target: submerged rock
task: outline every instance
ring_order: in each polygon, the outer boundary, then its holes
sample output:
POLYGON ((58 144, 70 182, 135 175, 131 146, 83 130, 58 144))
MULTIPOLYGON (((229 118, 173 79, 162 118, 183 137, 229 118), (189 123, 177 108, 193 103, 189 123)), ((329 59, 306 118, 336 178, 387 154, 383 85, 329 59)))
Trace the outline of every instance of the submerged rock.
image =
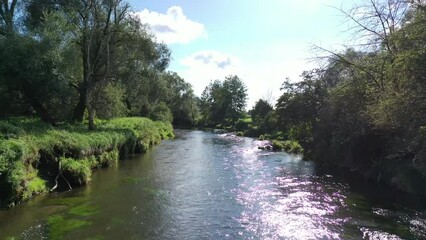
POLYGON ((229 132, 224 129, 213 129, 213 133, 218 134, 223 134, 229 132))
POLYGON ((256 140, 255 143, 258 147, 258 149, 263 150, 272 150, 273 148, 273 147, 270 141, 268 140, 256 140))

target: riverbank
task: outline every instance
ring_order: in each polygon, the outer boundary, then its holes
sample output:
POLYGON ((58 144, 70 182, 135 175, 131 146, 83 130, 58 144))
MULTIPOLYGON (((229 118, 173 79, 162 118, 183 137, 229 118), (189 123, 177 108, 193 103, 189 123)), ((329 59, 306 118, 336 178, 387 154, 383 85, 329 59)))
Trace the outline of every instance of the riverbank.
POLYGON ((137 155, 129 161, 119 161, 120 166, 95 171, 89 186, 44 197, 38 197, 6 211, 0 211, 0 235, 18 239, 119 239, 124 237, 132 239, 343 239, 426 239, 425 219, 425 199, 412 197, 354 178, 347 174, 325 169, 311 161, 301 161, 299 156, 277 151, 266 152, 256 150, 259 142, 249 138, 228 137, 201 131, 176 130, 176 138, 172 141, 165 141, 145 154, 137 155))
POLYGON ((69 189, 75 186, 83 185, 90 181, 93 169, 112 165, 129 154, 143 153, 151 146, 158 143, 163 139, 173 137, 173 129, 170 123, 154 122, 149 119, 133 117, 134 118, 119 118, 106 121, 97 121, 97 129, 93 131, 88 131, 86 125, 72 125, 66 124, 55 127, 46 124, 34 119, 17 119, 6 121, 0 121, 0 207, 12 206, 31 197, 57 189, 69 189))

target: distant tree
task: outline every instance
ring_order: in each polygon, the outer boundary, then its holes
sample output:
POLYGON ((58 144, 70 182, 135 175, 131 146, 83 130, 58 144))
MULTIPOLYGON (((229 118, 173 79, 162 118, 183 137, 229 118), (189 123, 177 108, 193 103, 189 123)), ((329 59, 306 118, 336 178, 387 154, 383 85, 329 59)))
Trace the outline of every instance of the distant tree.
POLYGON ((264 118, 271 112, 273 111, 273 108, 271 104, 270 104, 266 101, 262 99, 259 99, 255 104, 251 110, 250 109, 250 114, 252 119, 255 124, 257 124, 261 123, 264 118))
POLYGON ((164 102, 168 105, 171 110, 173 114, 173 122, 175 125, 186 126, 191 126, 195 124, 196 119, 198 119, 198 110, 191 84, 185 82, 183 78, 179 77, 176 72, 168 72, 161 75, 166 84, 166 88, 163 92, 163 98, 164 102))
POLYGON ((235 75, 233 76, 227 76, 223 82, 217 80, 210 83, 205 89, 201 97, 200 109, 203 116, 203 122, 208 125, 215 125, 224 123, 234 125, 239 118, 241 117, 246 105, 247 95, 247 89, 243 82, 235 75))
POLYGON ((246 106, 247 96, 247 88, 244 83, 240 80, 238 76, 234 75, 227 76, 223 82, 223 92, 224 96, 223 106, 225 109, 225 119, 229 120, 233 125, 241 116, 241 114, 244 110, 246 106))

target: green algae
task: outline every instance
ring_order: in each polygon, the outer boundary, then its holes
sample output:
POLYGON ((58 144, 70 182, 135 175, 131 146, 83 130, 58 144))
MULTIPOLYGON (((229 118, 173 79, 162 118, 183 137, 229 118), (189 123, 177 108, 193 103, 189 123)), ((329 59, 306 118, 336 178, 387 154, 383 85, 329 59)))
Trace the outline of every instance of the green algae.
POLYGON ((127 176, 129 177, 125 177, 122 181, 127 184, 137 184, 141 183, 145 181, 145 178, 141 177, 137 177, 127 176))
POLYGON ((67 212, 70 214, 78 216, 89 216, 95 214, 99 212, 99 208, 95 206, 86 204, 82 205, 80 205, 72 208, 67 212))
POLYGON ((60 215, 56 214, 51 216, 47 219, 48 231, 48 238, 53 240, 58 239, 62 239, 69 233, 74 230, 85 227, 91 225, 91 222, 87 220, 72 218, 70 219, 66 218, 62 215, 60 215))
POLYGON ((58 198, 48 199, 46 202, 47 205, 57 205, 74 206, 79 205, 87 201, 87 198, 83 197, 67 197, 65 198, 58 198))

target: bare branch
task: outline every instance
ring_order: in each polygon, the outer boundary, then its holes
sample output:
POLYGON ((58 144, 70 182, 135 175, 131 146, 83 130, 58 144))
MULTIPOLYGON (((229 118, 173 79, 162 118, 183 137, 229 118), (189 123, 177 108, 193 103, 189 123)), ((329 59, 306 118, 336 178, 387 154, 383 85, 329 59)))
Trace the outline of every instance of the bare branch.
POLYGON ((348 65, 360 70, 369 76, 372 81, 381 89, 383 89, 383 86, 377 81, 375 75, 372 73, 376 73, 377 74, 378 72, 368 69, 364 66, 358 63, 356 63, 348 59, 344 56, 343 55, 332 51, 321 47, 319 46, 313 46, 316 48, 321 51, 325 52, 331 55, 332 56, 327 56, 322 58, 329 59, 333 57, 334 57, 334 59, 340 62, 348 65))

